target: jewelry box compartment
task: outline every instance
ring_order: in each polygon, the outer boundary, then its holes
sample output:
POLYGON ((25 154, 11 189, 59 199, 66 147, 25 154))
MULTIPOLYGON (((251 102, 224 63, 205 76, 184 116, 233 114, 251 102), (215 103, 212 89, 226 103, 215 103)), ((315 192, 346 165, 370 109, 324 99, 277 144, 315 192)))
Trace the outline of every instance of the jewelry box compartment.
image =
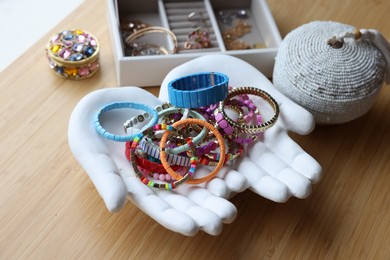
POLYGON ((146 0, 142 1, 108 0, 108 16, 114 51, 117 80, 121 86, 159 86, 167 73, 175 67, 190 60, 206 54, 228 54, 244 60, 251 64, 262 72, 266 77, 271 77, 276 54, 281 41, 281 37, 271 13, 265 0, 244 0, 240 1, 218 0, 146 0), (144 44, 141 49, 134 52, 133 45, 129 51, 129 35, 133 34, 132 39, 137 37, 132 28, 139 30, 147 26, 159 27, 155 30, 139 35, 141 40, 149 44, 144 44), (123 25, 130 27, 130 31, 125 33, 123 25))

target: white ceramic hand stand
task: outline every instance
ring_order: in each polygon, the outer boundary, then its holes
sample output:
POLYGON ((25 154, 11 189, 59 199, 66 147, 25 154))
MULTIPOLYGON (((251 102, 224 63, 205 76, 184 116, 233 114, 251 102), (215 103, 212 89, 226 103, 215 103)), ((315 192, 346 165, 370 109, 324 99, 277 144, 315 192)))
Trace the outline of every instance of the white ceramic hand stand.
MULTIPOLYGON (((321 176, 321 167, 313 158, 302 150, 286 133, 290 130, 299 134, 307 134, 314 128, 314 121, 311 115, 305 110, 293 103, 277 91, 266 77, 248 63, 233 57, 224 55, 207 55, 188 62, 172 70, 166 77, 162 84, 159 99, 141 88, 133 87, 108 88, 95 91, 84 97, 76 106, 69 121, 68 137, 70 147, 75 157, 87 173, 110 211, 119 211, 123 206, 127 197, 135 205, 166 228, 188 236, 194 235, 200 230, 212 235, 217 235, 222 231, 223 223, 231 223, 236 216, 237 210, 228 198, 248 188, 261 196, 277 202, 284 202, 290 197, 306 198, 311 190, 311 184, 319 180, 321 176), (265 132, 258 141, 248 146, 244 154, 235 164, 225 166, 215 178, 206 184, 198 185, 185 184, 172 191, 160 190, 147 187, 134 175, 134 171, 124 155, 124 144, 104 139, 96 131, 93 124, 93 119, 99 109, 108 103, 124 101, 141 103, 154 107, 168 100, 167 85, 172 79, 194 73, 206 71, 219 71, 229 76, 229 85, 234 87, 249 86, 261 88, 273 96, 280 106, 281 114, 276 124, 265 132)), ((101 124, 113 133, 123 134, 123 123, 132 116, 138 115, 139 111, 124 109, 111 111, 103 116, 101 124)), ((264 106, 265 115, 272 112, 264 106)), ((261 99, 254 100, 261 105, 261 99)), ((208 171, 203 167, 201 171, 208 171)))

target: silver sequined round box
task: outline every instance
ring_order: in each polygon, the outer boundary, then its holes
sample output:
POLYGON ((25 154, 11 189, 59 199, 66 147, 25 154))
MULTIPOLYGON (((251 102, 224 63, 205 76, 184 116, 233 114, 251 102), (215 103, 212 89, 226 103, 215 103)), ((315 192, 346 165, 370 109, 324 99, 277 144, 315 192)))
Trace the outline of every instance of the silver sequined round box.
POLYGON ((327 41, 333 37, 356 29, 352 26, 330 21, 316 21, 301 26, 289 33, 284 39, 277 54, 273 75, 273 80, 275 87, 292 100, 312 113, 317 124, 338 124, 347 122, 362 116, 371 108, 380 89, 383 84, 386 66, 385 60, 381 52, 368 40, 345 39, 342 48, 332 47, 327 41))

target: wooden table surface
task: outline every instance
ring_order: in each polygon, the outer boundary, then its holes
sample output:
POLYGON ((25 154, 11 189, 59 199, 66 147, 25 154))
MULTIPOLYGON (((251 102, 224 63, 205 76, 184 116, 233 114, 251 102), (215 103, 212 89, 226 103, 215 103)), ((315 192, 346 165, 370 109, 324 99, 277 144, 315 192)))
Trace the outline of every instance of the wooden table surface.
MULTIPOLYGON (((130 203, 119 213, 109 213, 90 180, 69 150, 67 138, 68 119, 77 102, 88 93, 97 89, 118 86, 115 78, 114 61, 107 19, 107 5, 105 0, 86 0, 82 5, 44 37, 29 49, 0 75, 0 98, 2 106, 0 113, 0 259, 36 259, 73 258, 86 259, 119 258, 142 259, 154 257, 169 259, 260 259, 265 258, 302 259, 334 258, 343 259, 390 259, 390 86, 384 86, 376 103, 369 113, 357 120, 343 125, 318 127, 308 136, 293 136, 296 141, 323 166, 323 179, 315 185, 309 198, 302 200, 292 198, 284 205, 271 202, 249 191, 244 192, 231 199, 238 209, 238 216, 232 224, 224 226, 222 234, 216 237, 200 232, 194 237, 185 237, 165 229, 130 203), (62 80, 49 71, 43 49, 50 36, 59 31, 75 27, 83 28, 95 34, 101 42, 101 72, 88 80, 79 82, 62 80)), ((390 40, 390 0, 331 0, 325 1, 295 0, 291 1, 269 0, 269 4, 282 36, 302 24, 315 20, 333 20, 353 25, 359 28, 375 28, 382 32, 386 38, 390 40)), ((149 88, 153 93, 157 93, 158 88, 149 88)))

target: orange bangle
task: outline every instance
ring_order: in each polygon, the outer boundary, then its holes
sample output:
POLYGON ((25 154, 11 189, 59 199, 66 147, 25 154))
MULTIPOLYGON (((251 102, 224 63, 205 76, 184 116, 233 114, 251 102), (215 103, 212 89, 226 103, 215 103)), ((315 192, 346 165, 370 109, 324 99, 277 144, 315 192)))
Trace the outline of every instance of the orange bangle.
MULTIPOLYGON (((189 184, 197 184, 209 181, 210 180, 215 177, 219 170, 221 169, 225 162, 226 151, 225 140, 216 128, 205 120, 190 118, 185 119, 175 122, 172 126, 177 129, 179 126, 191 124, 196 124, 205 127, 214 134, 218 142, 220 150, 220 157, 218 162, 216 166, 212 172, 208 175, 202 178, 194 179, 190 179, 186 182, 189 184)), ((180 181, 183 177, 177 173, 172 169, 170 165, 167 161, 167 154, 165 151, 165 145, 167 141, 168 136, 171 131, 167 129, 162 136, 160 143, 160 159, 163 166, 168 174, 173 178, 180 181)))

